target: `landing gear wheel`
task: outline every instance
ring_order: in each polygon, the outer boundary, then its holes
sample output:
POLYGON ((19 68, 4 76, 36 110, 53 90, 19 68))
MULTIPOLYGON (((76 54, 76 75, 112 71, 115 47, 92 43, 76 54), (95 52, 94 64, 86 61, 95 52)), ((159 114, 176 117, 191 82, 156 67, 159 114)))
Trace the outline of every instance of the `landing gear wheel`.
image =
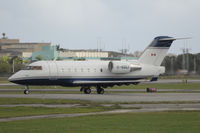
POLYGON ((24 94, 27 94, 25 95, 29 94, 29 86, 27 84, 25 87, 24 94))
POLYGON ((29 94, 29 90, 24 90, 24 94, 27 94, 25 95, 29 94))
POLYGON ((89 88, 84 88, 84 93, 86 94, 90 94, 91 93, 91 89, 89 88))
POLYGON ((100 94, 104 94, 104 89, 99 87, 98 89, 97 87, 97 93, 100 94))
POLYGON ((84 89, 82 86, 80 89, 80 91, 81 93, 84 89))

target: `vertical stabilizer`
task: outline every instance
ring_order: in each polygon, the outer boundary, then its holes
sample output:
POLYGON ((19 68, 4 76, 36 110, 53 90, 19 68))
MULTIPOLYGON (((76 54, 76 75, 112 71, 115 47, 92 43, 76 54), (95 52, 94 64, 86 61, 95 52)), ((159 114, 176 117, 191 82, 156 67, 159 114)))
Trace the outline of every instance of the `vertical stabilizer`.
POLYGON ((170 47, 173 41, 177 39, 171 37, 165 36, 159 36, 155 38, 154 39, 150 44, 144 51, 141 56, 140 56, 138 60, 139 60, 140 63, 147 64, 151 65, 160 66, 170 47))

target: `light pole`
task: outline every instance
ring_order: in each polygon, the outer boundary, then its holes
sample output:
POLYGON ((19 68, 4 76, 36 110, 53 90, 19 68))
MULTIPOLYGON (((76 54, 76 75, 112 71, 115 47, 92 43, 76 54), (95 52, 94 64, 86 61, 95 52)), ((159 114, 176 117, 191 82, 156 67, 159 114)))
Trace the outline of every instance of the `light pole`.
POLYGON ((12 59, 12 71, 14 74, 15 70, 14 65, 15 65, 14 61, 17 57, 18 56, 13 56, 15 57, 12 57, 11 61, 12 59))

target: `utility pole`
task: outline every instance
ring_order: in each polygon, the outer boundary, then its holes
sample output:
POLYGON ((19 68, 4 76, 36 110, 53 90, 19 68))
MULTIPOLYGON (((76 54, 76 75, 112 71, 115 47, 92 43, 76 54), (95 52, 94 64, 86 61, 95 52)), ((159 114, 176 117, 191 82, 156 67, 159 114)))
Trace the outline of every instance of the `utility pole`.
POLYGON ((183 51, 182 58, 182 69, 184 70, 188 70, 189 72, 189 50, 191 49, 187 48, 182 48, 182 53, 183 51))
POLYGON ((173 63, 174 65, 173 61, 174 61, 172 56, 171 58, 171 74, 172 76, 174 74, 173 65, 174 67, 173 63))
POLYGON ((12 59, 12 71, 14 74, 15 70, 15 61, 14 61, 17 57, 18 56, 13 56, 15 57, 12 57, 11 61, 12 59))
POLYGON ((186 69, 185 66, 185 48, 182 48, 182 53, 183 51, 182 58, 182 68, 183 70, 186 69))
POLYGON ((196 58, 194 56, 194 74, 196 74, 196 58))
POLYGON ((127 46, 126 42, 127 44, 126 39, 123 39, 122 42, 122 49, 120 49, 121 53, 124 55, 126 60, 127 60, 127 55, 130 49, 129 45, 127 48, 127 46))
POLYGON ((13 74, 15 72, 14 65, 15 65, 14 62, 15 62, 13 58, 12 62, 12 66, 13 74))
POLYGON ((186 64, 187 68, 186 68, 188 71, 189 73, 189 50, 190 49, 186 48, 186 61, 187 63, 186 64))

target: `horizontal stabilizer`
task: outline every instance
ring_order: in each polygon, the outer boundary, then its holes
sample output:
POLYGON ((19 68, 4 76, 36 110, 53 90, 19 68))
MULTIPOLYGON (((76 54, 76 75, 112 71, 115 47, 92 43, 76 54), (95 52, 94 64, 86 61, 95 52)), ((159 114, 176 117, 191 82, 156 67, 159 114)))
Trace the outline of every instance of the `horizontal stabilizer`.
POLYGON ((158 40, 160 41, 164 41, 175 40, 179 40, 192 39, 191 37, 186 37, 184 38, 165 38, 158 40))

